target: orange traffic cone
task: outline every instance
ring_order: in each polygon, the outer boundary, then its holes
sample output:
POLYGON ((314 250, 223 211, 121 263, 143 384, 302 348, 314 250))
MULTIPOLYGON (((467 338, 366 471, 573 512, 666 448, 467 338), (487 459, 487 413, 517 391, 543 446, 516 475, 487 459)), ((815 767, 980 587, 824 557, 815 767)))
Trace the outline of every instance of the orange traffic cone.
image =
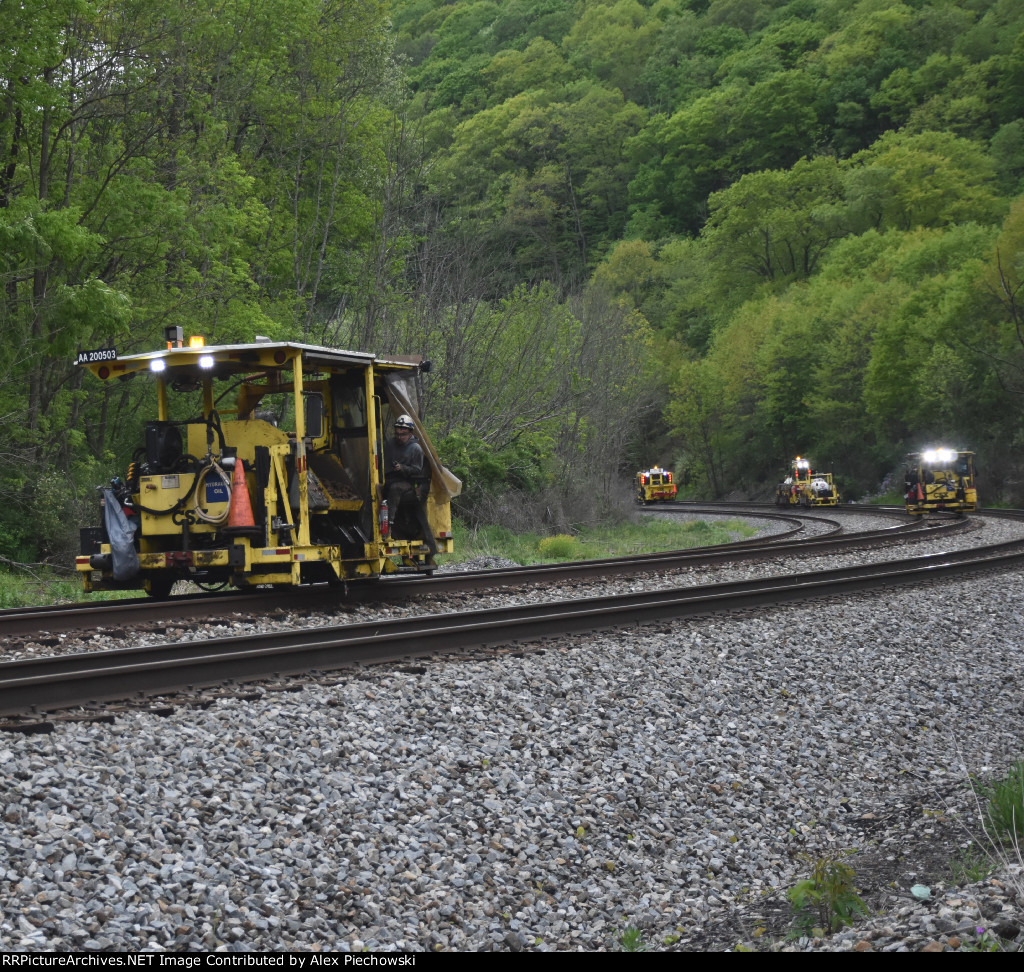
POLYGON ((238 535, 257 533, 251 502, 245 475, 244 463, 241 458, 236 458, 232 482, 232 492, 227 527, 225 532, 238 535))

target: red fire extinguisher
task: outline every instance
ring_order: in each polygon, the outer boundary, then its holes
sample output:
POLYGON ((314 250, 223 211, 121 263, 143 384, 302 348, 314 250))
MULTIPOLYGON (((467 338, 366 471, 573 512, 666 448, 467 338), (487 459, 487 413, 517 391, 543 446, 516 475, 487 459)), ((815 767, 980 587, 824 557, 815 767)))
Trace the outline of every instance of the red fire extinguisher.
POLYGON ((379 526, 381 537, 388 537, 390 530, 387 500, 382 500, 379 510, 379 526))

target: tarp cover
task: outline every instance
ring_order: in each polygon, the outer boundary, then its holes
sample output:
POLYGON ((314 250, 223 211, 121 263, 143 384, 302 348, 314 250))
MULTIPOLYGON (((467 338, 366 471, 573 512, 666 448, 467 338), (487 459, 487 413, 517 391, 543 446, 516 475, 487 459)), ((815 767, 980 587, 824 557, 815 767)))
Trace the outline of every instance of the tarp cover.
POLYGON ((442 489, 450 499, 461 494, 462 482, 449 470, 443 466, 431 441, 418 416, 418 410, 414 404, 417 399, 414 387, 410 387, 414 379, 399 373, 389 373, 386 377, 386 385, 389 402, 395 414, 408 414, 414 423, 418 440, 429 463, 432 471, 431 490, 442 489))
POLYGON ((111 548, 113 577, 117 581, 127 581, 137 576, 140 570, 140 561, 134 546, 134 525, 129 522, 123 511, 120 503, 111 490, 104 490, 104 521, 111 548))

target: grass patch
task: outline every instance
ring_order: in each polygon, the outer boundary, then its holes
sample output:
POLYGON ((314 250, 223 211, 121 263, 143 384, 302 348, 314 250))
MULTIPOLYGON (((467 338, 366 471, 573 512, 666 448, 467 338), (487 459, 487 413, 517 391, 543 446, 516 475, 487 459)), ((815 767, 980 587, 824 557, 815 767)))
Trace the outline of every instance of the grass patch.
MULTIPOLYGON (((454 528, 456 553, 443 561, 456 562, 488 556, 506 559, 522 565, 605 558, 703 547, 748 538, 757 533, 757 529, 740 519, 705 521, 643 518, 638 522, 627 522, 580 530, 574 535, 547 536, 539 533, 517 534, 503 527, 485 526, 474 529, 456 521, 454 528)), ((79 579, 45 568, 34 568, 32 573, 0 570, 0 609, 37 606, 66 602, 83 602, 141 596, 142 591, 108 591, 84 594, 79 579)))
POLYGON ((997 870, 997 865, 987 853, 973 842, 966 848, 961 848, 957 859, 950 862, 950 866, 954 881, 957 885, 977 883, 987 879, 997 870))
POLYGON ((892 491, 878 495, 874 495, 860 499, 860 503, 868 505, 905 506, 906 498, 903 492, 899 491, 892 491))
MULTIPOLYGON (((1006 775, 987 784, 979 782, 963 767, 978 810, 983 837, 976 836, 967 850, 961 852, 961 861, 950 864, 957 879, 972 882, 985 879, 988 875, 999 871, 1003 880, 1009 881, 1019 900, 1024 897, 1024 759, 1018 759, 1010 767, 1006 775)), ((978 947, 965 950, 996 950, 1001 947, 998 941, 979 927, 978 947)))
POLYGON ((0 609, 43 606, 61 603, 72 603, 114 599, 133 596, 131 591, 84 593, 79 578, 59 574, 47 568, 41 568, 32 573, 18 573, 10 571, 0 571, 0 609))
POLYGON ((750 537, 757 533, 757 528, 739 519, 707 521, 679 521, 664 519, 645 518, 639 522, 626 522, 594 528, 583 528, 573 536, 562 535, 547 537, 537 533, 516 534, 504 527, 484 526, 474 529, 457 522, 454 529, 456 553, 448 561, 463 561, 485 556, 498 557, 523 565, 557 562, 567 560, 583 560, 704 547, 750 537))
POLYGON ((890 481, 892 477, 887 477, 876 492, 865 493, 854 500, 852 492, 849 497, 853 502, 863 505, 876 505, 905 506, 906 498, 903 485, 893 485, 890 481))
POLYGON ((1004 779, 997 781, 987 789, 986 794, 988 798, 988 819, 996 837, 1013 844, 1024 836, 1024 760, 1019 760, 1010 769, 1008 774, 1004 779))

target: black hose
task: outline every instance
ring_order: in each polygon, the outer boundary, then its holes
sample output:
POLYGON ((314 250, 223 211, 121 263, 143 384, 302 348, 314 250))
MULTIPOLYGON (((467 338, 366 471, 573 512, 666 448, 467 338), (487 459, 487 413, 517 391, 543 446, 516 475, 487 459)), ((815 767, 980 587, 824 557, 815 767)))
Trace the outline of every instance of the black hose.
POLYGON ((221 419, 217 410, 212 409, 206 421, 206 423, 212 432, 216 432, 219 440, 220 450, 220 455, 223 456, 226 448, 226 441, 222 429, 221 419))

